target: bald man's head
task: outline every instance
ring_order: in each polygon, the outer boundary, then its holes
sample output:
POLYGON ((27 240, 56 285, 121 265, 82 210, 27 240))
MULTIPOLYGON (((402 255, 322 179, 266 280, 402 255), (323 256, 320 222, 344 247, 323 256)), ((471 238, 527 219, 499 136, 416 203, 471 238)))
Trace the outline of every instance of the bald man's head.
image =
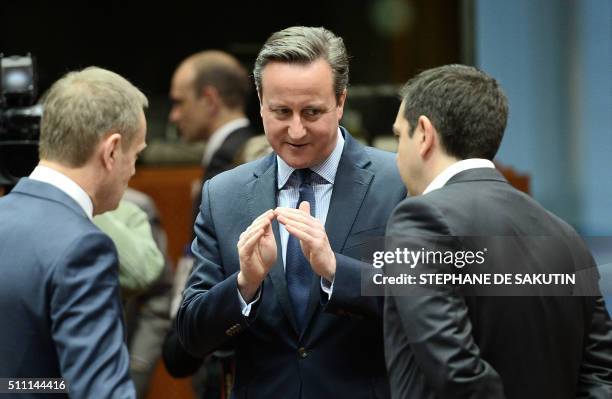
POLYGON ((196 96, 201 94, 202 89, 207 86, 212 86, 216 88, 227 107, 232 109, 239 108, 244 108, 249 93, 250 83, 247 71, 239 62, 236 58, 224 52, 216 50, 209 50, 197 53, 185 59, 179 68, 184 67, 192 70, 193 81, 192 82, 196 96))
POLYGON ((229 54, 216 50, 209 50, 193 54, 180 63, 174 74, 172 81, 170 95, 173 105, 169 120, 177 125, 184 139, 191 141, 199 140, 208 138, 228 114, 243 114, 250 89, 250 83, 248 73, 238 60, 229 54))

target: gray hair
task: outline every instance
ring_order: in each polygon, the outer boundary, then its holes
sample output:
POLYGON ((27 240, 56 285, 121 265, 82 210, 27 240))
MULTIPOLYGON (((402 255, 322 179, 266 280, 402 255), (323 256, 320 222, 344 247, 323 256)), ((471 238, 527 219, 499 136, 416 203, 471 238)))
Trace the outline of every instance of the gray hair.
POLYGON ((144 94, 124 78, 113 72, 97 67, 89 67, 83 70, 69 73, 53 84, 42 100, 43 110, 39 148, 39 158, 60 162, 73 167, 83 166, 91 157, 97 145, 106 134, 115 131, 122 135, 123 148, 128 148, 140 127, 140 114, 148 105, 148 100, 144 94))
POLYGON ((262 72, 267 63, 274 62, 309 64, 321 58, 328 62, 332 70, 334 79, 334 92, 338 100, 349 84, 349 62, 347 52, 343 40, 332 32, 322 27, 315 27, 293 26, 270 35, 257 56, 253 72, 256 88, 261 97, 262 91, 262 72))

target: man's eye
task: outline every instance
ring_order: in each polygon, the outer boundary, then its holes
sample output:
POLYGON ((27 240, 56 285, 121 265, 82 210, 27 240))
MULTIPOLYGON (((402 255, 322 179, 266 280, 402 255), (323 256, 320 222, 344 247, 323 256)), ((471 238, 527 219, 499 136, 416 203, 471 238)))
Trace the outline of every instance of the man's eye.
POLYGON ((319 116, 321 113, 322 112, 318 109, 315 109, 309 108, 303 110, 303 115, 306 117, 311 118, 319 116))
POLYGON ((287 117, 289 114, 290 116, 290 110, 285 108, 278 108, 276 109, 272 109, 272 112, 278 117, 287 117))

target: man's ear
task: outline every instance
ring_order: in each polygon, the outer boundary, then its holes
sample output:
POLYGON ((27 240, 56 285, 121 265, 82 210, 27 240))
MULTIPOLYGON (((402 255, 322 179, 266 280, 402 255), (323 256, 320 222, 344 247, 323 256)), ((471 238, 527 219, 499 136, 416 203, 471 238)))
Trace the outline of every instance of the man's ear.
POLYGON ((433 152, 436 148, 438 144, 437 136, 437 132, 434 126, 429 118, 421 114, 418 119, 417 124, 419 129, 421 133, 420 142, 420 147, 419 152, 421 157, 424 159, 428 158, 433 152))
POLYGON ((204 86, 200 93, 200 98, 203 99, 208 107, 217 110, 222 104, 222 100, 217 89, 213 86, 204 86))
POLYGON ((110 133, 103 139, 99 146, 103 166, 105 169, 110 171, 115 165, 117 161, 118 153, 121 150, 120 147, 122 143, 122 138, 121 134, 117 133, 110 133))

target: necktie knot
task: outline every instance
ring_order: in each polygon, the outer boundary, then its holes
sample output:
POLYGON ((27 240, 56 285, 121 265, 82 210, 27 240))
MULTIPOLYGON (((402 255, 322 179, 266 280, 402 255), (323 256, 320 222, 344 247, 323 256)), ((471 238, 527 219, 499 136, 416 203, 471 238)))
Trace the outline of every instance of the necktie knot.
POLYGON ((311 184, 312 176, 313 172, 312 170, 308 168, 303 168, 305 169, 296 169, 294 172, 298 180, 298 184, 300 185, 305 184, 311 184))

